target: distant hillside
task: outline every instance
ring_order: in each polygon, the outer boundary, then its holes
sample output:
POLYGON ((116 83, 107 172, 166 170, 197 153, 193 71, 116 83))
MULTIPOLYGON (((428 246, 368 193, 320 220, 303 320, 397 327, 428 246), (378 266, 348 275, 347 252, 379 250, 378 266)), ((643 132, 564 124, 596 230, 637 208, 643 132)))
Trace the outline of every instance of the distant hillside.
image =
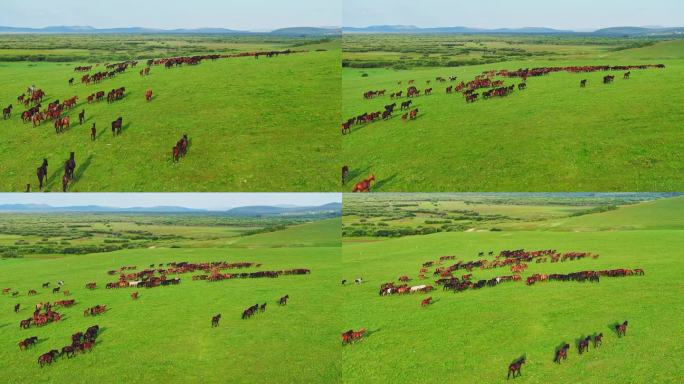
POLYGON ((294 27, 292 28, 288 28, 278 29, 270 32, 270 34, 275 35, 288 35, 305 36, 338 35, 342 32, 340 28, 327 28, 305 27, 294 27))
POLYGON ((41 28, 32 28, 0 26, 0 33, 13 34, 27 33, 46 34, 224 34, 237 35, 260 34, 287 35, 310 36, 339 34, 342 30, 335 28, 299 27, 278 29, 270 32, 256 32, 218 28, 178 29, 160 29, 136 27, 114 28, 106 28, 100 29, 88 26, 52 26, 41 28))
POLYGON ((300 207, 250 206, 236 208, 226 211, 226 214, 233 216, 274 216, 293 215, 325 213, 341 214, 342 204, 340 203, 331 203, 326 205, 311 207, 300 207))
POLYGON ((218 214, 232 216, 242 216, 246 217, 263 216, 293 216, 327 214, 334 216, 340 215, 342 207, 340 203, 330 203, 325 205, 308 207, 290 206, 249 206, 230 209, 226 211, 214 211, 173 206, 141 207, 131 207, 123 208, 100 206, 93 205, 81 206, 54 207, 49 205, 39 204, 10 204, 0 205, 0 212, 9 213, 191 213, 218 214))
POLYGON ((561 30, 543 27, 505 28, 491 29, 466 27, 462 26, 421 28, 421 27, 401 25, 376 25, 361 28, 349 27, 344 27, 342 32, 347 33, 406 34, 513 34, 573 34, 607 36, 656 36, 679 35, 684 34, 684 28, 637 27, 619 27, 600 29, 593 32, 581 32, 570 30, 561 30))
POLYGON ((509 34, 555 34, 574 33, 573 31, 559 30, 548 28, 530 27, 514 29, 510 28, 490 29, 466 27, 462 26, 422 28, 414 26, 396 25, 378 25, 360 28, 344 27, 342 32, 349 33, 386 33, 390 34, 394 33, 415 34, 445 33, 462 34, 486 34, 490 33, 509 34))
POLYGON ((595 31, 594 34, 600 35, 631 36, 653 36, 676 35, 684 35, 684 28, 657 28, 635 27, 615 27, 611 28, 606 28, 595 31))

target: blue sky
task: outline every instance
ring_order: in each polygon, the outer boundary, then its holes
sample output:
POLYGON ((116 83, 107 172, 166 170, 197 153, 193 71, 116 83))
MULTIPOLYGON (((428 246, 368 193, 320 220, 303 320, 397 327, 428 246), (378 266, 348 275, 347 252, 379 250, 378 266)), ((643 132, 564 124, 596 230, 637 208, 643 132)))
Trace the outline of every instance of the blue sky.
POLYGON ((255 205, 284 205, 315 206, 335 202, 341 202, 341 194, 335 193, 80 193, 72 194, 50 193, 1 193, 0 198, 0 205, 9 204, 46 204, 57 207, 68 206, 96 205, 127 208, 132 207, 175 206, 216 210, 255 205))
POLYGON ((303 26, 341 26, 341 0, 115 0, 111 1, 59 0, 0 0, 0 26, 31 27, 60 26, 65 25, 93 26, 98 28, 125 27, 131 26, 168 29, 179 28, 218 27, 242 30, 270 30, 284 27, 303 26))
POLYGON ((549 27, 564 29, 583 30, 617 26, 644 26, 655 25, 684 27, 684 0, 652 0, 648 1, 622 0, 440 0, 344 0, 343 25, 355 27, 374 25, 415 25, 421 27, 452 26, 462 26, 488 28, 549 27))

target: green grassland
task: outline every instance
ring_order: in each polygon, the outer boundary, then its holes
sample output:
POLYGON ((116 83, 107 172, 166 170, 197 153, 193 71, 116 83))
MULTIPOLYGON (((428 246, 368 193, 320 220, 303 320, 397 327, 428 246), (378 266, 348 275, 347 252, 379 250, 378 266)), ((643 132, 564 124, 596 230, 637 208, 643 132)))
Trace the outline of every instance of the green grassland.
MULTIPOLYGON (((226 245, 232 235, 220 235, 212 242, 198 242, 177 249, 160 240, 144 249, 129 249, 105 253, 78 255, 35 255, 13 259, 0 259, 0 286, 18 290, 20 294, 16 299, 4 294, 0 299, 0 357, 4 362, 0 378, 3 383, 97 381, 103 383, 160 381, 175 382, 254 382, 255 378, 264 382, 335 382, 341 376, 336 323, 332 314, 338 299, 334 294, 339 274, 340 240, 340 218, 289 225, 285 230, 280 243, 265 241, 256 249, 226 245), (104 288, 104 283, 116 280, 116 276, 107 276, 107 271, 126 265, 138 265, 138 271, 154 264, 176 261, 201 262, 225 260, 231 262, 256 262, 264 265, 242 271, 307 268, 312 271, 310 275, 280 277, 276 279, 237 279, 217 282, 193 281, 190 274, 178 275, 182 281, 178 286, 138 289, 141 298, 134 302, 129 296, 135 288, 110 290, 104 288), (77 303, 74 307, 57 310, 65 316, 61 322, 19 331, 18 320, 30 317, 34 303, 64 299, 61 294, 54 295, 47 289, 41 289, 41 283, 49 281, 55 284, 61 278, 77 303), (51 366, 41 369, 36 362, 40 353, 69 344, 70 334, 97 323, 102 331, 94 350, 70 359, 62 358, 51 366), (240 319, 241 311, 257 302, 268 303, 266 311, 249 320, 240 319), (83 309, 97 304, 107 304, 108 312, 95 318, 83 318, 83 309), (27 351, 19 351, 16 343, 28 336, 38 336, 39 344, 27 351), (211 316, 222 313, 220 328, 210 328, 211 316), (285 294, 291 295, 288 305, 280 308, 275 301, 285 294), (83 287, 89 281, 98 282, 98 289, 91 291, 83 287), (307 244, 313 231, 317 233, 319 244, 307 244), (16 315, 12 310, 15 303, 21 303, 23 309, 16 315), (38 295, 29 297, 25 294, 30 289, 38 290, 38 295)), ((179 227, 176 235, 188 235, 183 227, 179 227)), ((255 245, 264 234, 256 234, 252 240, 255 245)), ((262 227, 272 225, 269 219, 263 219, 262 227)))
MULTIPOLYGON (((671 196, 673 194, 636 194, 632 193, 604 194, 558 194, 550 195, 541 193, 519 194, 464 193, 456 194, 410 194, 383 193, 375 195, 351 194, 346 196, 344 207, 343 236, 363 241, 369 238, 377 239, 415 235, 426 235, 439 232, 522 230, 536 229, 541 227, 566 229, 572 226, 575 221, 584 222, 583 216, 600 212, 614 212, 619 216, 617 207, 654 199, 671 196)), ((661 213, 669 219, 668 223, 675 221, 678 211, 666 211, 661 213)), ((596 222, 589 228, 594 230, 600 227, 600 223, 596 222)), ((650 222, 645 220, 637 225, 642 227, 650 222)), ((625 227, 630 228, 633 224, 624 223, 625 227)))
MULTIPOLYGON (((498 232, 480 231, 412 236, 377 242, 359 242, 354 238, 343 238, 343 277, 349 279, 363 276, 365 284, 343 286, 343 330, 365 328, 370 332, 362 341, 343 348, 343 378, 349 383, 424 382, 506 382, 507 365, 524 354, 528 359, 515 383, 569 382, 588 383, 678 383, 684 375, 680 362, 684 355, 684 349, 678 341, 684 336, 684 330, 678 324, 683 311, 681 275, 684 268, 681 213, 684 201, 679 197, 620 206, 617 210, 569 218, 551 219, 547 223, 567 222, 552 228, 538 223, 531 229, 523 222, 519 228, 498 232), (427 308, 420 308, 420 301, 428 295, 378 297, 379 285, 405 274, 414 279, 409 284, 430 284, 432 279, 420 280, 417 275, 422 262, 453 254, 463 261, 480 259, 477 253, 520 248, 529 250, 555 249, 561 252, 583 251, 601 254, 598 258, 551 264, 531 263, 523 278, 535 273, 567 273, 576 271, 621 268, 644 268, 646 275, 621 278, 602 278, 600 283, 552 282, 529 286, 515 282, 460 293, 444 292, 438 289, 430 293, 435 302, 427 308), (577 352, 576 339, 597 332, 604 333, 603 345, 581 356, 577 352), (568 359, 559 366, 553 362, 555 348, 563 342, 572 344, 568 359), (619 340, 609 325, 629 319, 628 336, 619 340)), ((508 269, 481 270, 474 269, 475 280, 510 274, 508 269)))
MULTIPOLYGON (((189 42, 178 51, 142 53, 134 48, 129 55, 138 58, 152 55, 228 53, 290 49, 307 51, 270 59, 236 58, 206 61, 197 66, 186 66, 167 70, 160 66, 153 66, 150 77, 140 77, 137 72, 143 64, 111 79, 88 86, 79 84, 80 74, 72 72, 75 66, 91 63, 86 61, 59 62, 3 61, 0 48, 0 75, 3 79, 0 97, 2 108, 12 103, 15 107, 11 120, 0 121, 0 162, 4 176, 0 182, 0 191, 23 191, 28 182, 37 191, 36 169, 45 157, 50 162, 47 191, 60 191, 64 162, 72 151, 76 153, 77 170, 69 191, 330 191, 338 189, 340 138, 328 128, 337 123, 340 100, 340 39, 307 42, 299 39, 260 42, 250 38, 242 42, 236 42, 213 48, 209 41, 207 50, 198 50, 189 42), (22 123, 20 115, 24 108, 15 100, 31 83, 46 91, 45 105, 52 100, 79 96, 79 103, 69 114, 73 125, 66 133, 57 135, 49 122, 37 127, 22 123), (91 93, 126 87, 126 98, 111 104, 104 102, 88 105, 86 99, 91 93), (188 134, 190 141, 189 155, 175 165, 171 158, 171 149, 183 134, 188 134), (112 137, 109 126, 118 116, 123 118, 123 135, 112 137), (90 141, 90 125, 97 123, 98 134, 96 142, 90 141), (87 122, 80 127, 77 116, 85 108, 87 122), (144 92, 151 88, 155 96, 151 103, 145 101, 144 92), (77 85, 69 87, 67 80, 75 76, 77 85)), ((92 50, 96 63, 105 63, 109 57, 92 50)), ((174 41, 161 39, 156 43, 171 45, 174 41)), ((91 52, 92 41, 83 45, 91 52)), ((154 44, 155 40, 146 38, 145 44, 154 44)))
MULTIPOLYGON (((407 123, 401 120, 398 110, 392 119, 354 127, 351 133, 343 137, 343 162, 350 167, 350 180, 345 190, 372 173, 378 178, 373 191, 447 191, 677 191, 682 189, 682 157, 684 137, 681 127, 684 94, 678 88, 684 77, 684 40, 651 41, 598 39, 567 40, 559 38, 520 38, 502 37, 499 43, 491 37, 468 36, 472 42, 463 42, 461 37, 440 37, 441 43, 435 44, 436 37, 411 36, 402 38, 376 36, 344 36, 343 55, 343 120, 368 112, 383 110, 383 106, 394 102, 388 94, 405 89, 407 81, 414 79, 419 89, 427 88, 426 81, 432 79, 433 95, 412 100, 420 112, 417 120, 407 123), (631 65, 665 63, 666 69, 634 70, 630 80, 623 80, 619 71, 615 83, 609 86, 602 85, 602 72, 578 74, 558 73, 528 79, 528 89, 508 96, 467 104, 460 94, 446 95, 447 84, 436 83, 435 77, 458 76, 459 80, 469 81, 484 71, 552 66, 593 65, 631 65), (515 55, 502 52, 492 61, 474 61, 450 63, 446 59, 433 62, 421 56, 403 59, 377 51, 359 53, 359 47, 346 52, 349 45, 365 47, 372 39, 391 52, 414 49, 411 42, 422 50, 456 52, 446 42, 483 45, 494 51, 496 44, 510 45, 521 51, 515 55), (365 101, 362 96, 365 91, 387 89, 387 96, 365 101), (581 79, 590 81, 586 90, 578 86, 581 79), (355 55, 370 56, 356 60, 355 55)), ((520 79, 505 79, 507 85, 520 83, 520 79)))

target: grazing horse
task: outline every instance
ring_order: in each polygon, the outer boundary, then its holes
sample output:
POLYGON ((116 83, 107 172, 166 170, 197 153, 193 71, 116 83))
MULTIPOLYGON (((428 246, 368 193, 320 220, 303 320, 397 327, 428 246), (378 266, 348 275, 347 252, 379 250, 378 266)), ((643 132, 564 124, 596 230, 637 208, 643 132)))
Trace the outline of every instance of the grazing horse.
POLYGON ((14 312, 17 313, 18 313, 20 309, 20 305, 18 302, 14 307, 14 312))
POLYGON ((134 292, 132 293, 131 294, 131 299, 133 300, 137 300, 139 295, 139 292, 134 292))
POLYGON ((342 185, 345 185, 347 181, 349 173, 349 167, 345 165, 345 166, 342 167, 342 185))
POLYGON ((47 159, 43 159, 41 166, 37 168, 37 172, 36 172, 39 182, 39 189, 42 191, 44 181, 47 182, 48 167, 48 163, 47 159))
POLYGON ((587 80, 585 79, 583 80, 581 80, 580 85, 581 88, 585 88, 587 84, 587 80))
POLYGON ((559 365, 561 362, 561 360, 566 360, 567 358, 567 353, 570 346, 569 344, 565 343, 562 347, 557 350, 556 355, 554 362, 558 363, 559 365))
POLYGON ((507 379, 510 379, 511 375, 515 378, 517 373, 518 376, 522 375, 521 374, 521 368, 522 366, 525 362, 526 361, 524 357, 515 361, 509 365, 508 371, 508 375, 507 379))
POLYGON ((626 336, 626 332, 628 324, 628 321, 624 321, 623 323, 616 326, 618 337, 625 336, 626 336))
POLYGON ((587 337, 579 341, 579 354, 581 355, 584 351, 588 352, 589 350, 589 343, 592 337, 588 336, 587 337))
POLYGON ((430 305, 432 300, 432 297, 428 297, 428 298, 422 300, 421 303, 421 307, 425 307, 430 305))
POLYGON ((212 317, 211 327, 218 327, 219 325, 220 317, 221 319, 221 314, 219 314, 217 315, 212 317))
POLYGON ((48 365, 52 363, 56 358, 59 353, 57 350, 51 350, 51 351, 41 355, 38 359, 38 362, 41 368, 45 365, 47 364, 48 365))
POLYGON ((20 349, 23 350, 24 350, 32 346, 37 342, 38 338, 35 336, 31 337, 30 337, 23 340, 18 343, 20 349))
POLYGON ((96 129, 96 125, 94 122, 91 128, 91 141, 95 141, 96 139, 97 130, 96 129))
POLYGON ((7 106, 9 107, 4 108, 3 111, 3 119, 7 119, 11 118, 11 112, 13 107, 11 104, 7 106))
POLYGON ((54 294, 59 292, 61 287, 56 287, 52 289, 52 293, 54 294))
POLYGON ((67 358, 71 358, 71 357, 75 356, 76 348, 72 345, 68 345, 64 347, 63 347, 61 351, 60 356, 67 355, 67 358))
POLYGON ((602 343, 603 334, 602 333, 598 333, 600 334, 594 336, 594 348, 598 348, 602 343))
POLYGON ((79 124, 81 124, 82 125, 85 121, 85 110, 82 110, 79 114, 79 124))
POLYGON ((370 192, 372 182, 376 181, 375 175, 371 175, 370 177, 356 184, 352 192, 356 193, 357 192, 366 193, 370 192))
POLYGON ((153 95, 153 91, 150 89, 146 91, 145 96, 146 101, 149 102, 152 100, 153 95))
POLYGON ((35 290, 29 290, 28 292, 28 296, 32 296, 37 294, 37 291, 35 290))
POLYGON ((279 305, 283 306, 286 305, 289 298, 289 295, 285 295, 279 299, 279 305))

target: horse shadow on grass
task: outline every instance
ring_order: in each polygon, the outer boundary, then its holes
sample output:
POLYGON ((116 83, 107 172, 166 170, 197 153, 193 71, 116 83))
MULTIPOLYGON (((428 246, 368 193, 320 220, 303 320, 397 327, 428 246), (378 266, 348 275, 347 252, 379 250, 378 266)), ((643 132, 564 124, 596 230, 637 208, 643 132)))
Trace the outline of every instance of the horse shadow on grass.
POLYGON ((127 122, 127 123, 122 125, 121 132, 121 133, 125 133, 129 128, 131 124, 129 123, 131 122, 127 122))
POLYGON ((10 325, 10 323, 6 323, 4 324, 0 324, 0 328, 2 328, 6 327, 10 325))
POLYGON ((372 188, 372 189, 376 190, 380 189, 386 184, 394 180, 397 176, 397 174, 393 174, 393 175, 387 178, 385 178, 377 182, 372 188))
POLYGON ((61 182, 60 172, 63 172, 64 168, 64 163, 63 163, 56 167, 56 168, 52 173, 47 180, 44 185, 44 191, 52 190, 55 184, 58 180, 61 182))
POLYGON ((441 301, 441 299, 437 298, 439 299, 435 299, 431 301, 430 306, 431 306, 441 301))
POLYGON ((370 169, 370 167, 366 167, 362 169, 360 168, 355 168, 350 170, 347 177, 346 182, 342 185, 347 185, 352 180, 354 180, 368 173, 370 169))
POLYGON ((378 329, 370 330, 370 329, 366 331, 365 335, 366 337, 370 337, 372 335, 381 331, 381 328, 376 328, 378 329))
POLYGON ((74 182, 72 183, 76 184, 78 183, 83 175, 87 170, 90 166, 92 162, 93 155, 89 155, 89 157, 84 161, 82 165, 80 165, 74 173, 74 178, 73 176, 74 182))

